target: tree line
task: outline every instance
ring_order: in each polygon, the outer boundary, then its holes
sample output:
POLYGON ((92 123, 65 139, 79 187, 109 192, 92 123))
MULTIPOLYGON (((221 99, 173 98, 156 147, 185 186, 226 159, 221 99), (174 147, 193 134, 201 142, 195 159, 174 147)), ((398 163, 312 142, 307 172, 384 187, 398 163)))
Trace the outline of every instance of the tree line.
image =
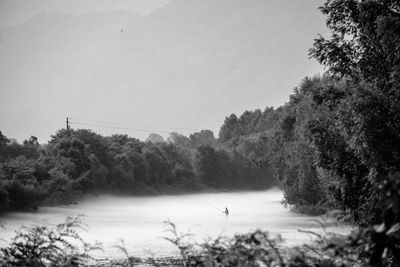
POLYGON ((50 141, 44 145, 39 144, 36 137, 32 137, 21 144, 8 138, 0 133, 0 211, 36 209, 40 204, 53 205, 68 203, 88 193, 108 193, 138 195, 190 192, 214 189, 219 190, 245 190, 271 187, 275 184, 271 170, 259 166, 239 153, 228 149, 218 142, 211 131, 205 130, 192 134, 188 137, 172 132, 167 142, 155 134, 150 135, 148 141, 144 142, 126 135, 118 134, 110 136, 103 136, 87 129, 68 130, 62 129, 52 136, 50 141))

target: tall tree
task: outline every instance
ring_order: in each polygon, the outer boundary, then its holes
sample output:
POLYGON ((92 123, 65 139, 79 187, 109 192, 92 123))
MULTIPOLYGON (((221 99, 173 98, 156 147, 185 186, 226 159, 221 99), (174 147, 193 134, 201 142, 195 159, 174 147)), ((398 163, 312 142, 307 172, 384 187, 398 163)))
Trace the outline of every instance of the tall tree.
MULTIPOLYGON (((400 24, 400 0, 327 0, 321 10, 327 17, 327 26, 332 31, 329 39, 319 36, 315 41, 313 47, 310 51, 310 55, 326 66, 333 77, 342 77, 346 82, 346 93, 336 105, 335 110, 336 117, 329 129, 321 124, 312 126, 314 138, 318 132, 332 133, 333 128, 342 135, 345 143, 344 152, 357 158, 331 167, 336 173, 346 176, 349 185, 367 188, 360 196, 358 203, 370 203, 365 207, 358 206, 352 209, 364 210, 367 214, 372 208, 377 206, 376 200, 381 198, 379 185, 391 173, 400 170, 400 24), (358 167, 352 164, 357 162, 358 167)), ((321 155, 334 155, 334 150, 337 146, 328 145, 329 138, 320 139, 315 143, 321 155)), ((324 98, 328 97, 325 91, 324 98)))

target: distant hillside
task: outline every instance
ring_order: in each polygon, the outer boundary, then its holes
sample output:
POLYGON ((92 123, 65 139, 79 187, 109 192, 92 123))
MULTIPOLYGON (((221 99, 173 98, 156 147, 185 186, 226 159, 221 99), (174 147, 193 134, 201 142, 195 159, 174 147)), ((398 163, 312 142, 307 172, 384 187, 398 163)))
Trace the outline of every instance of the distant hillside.
MULTIPOLYGON (((0 124, 6 134, 23 139, 28 132, 37 135, 40 139, 47 138, 46 134, 62 126, 65 116, 112 121, 118 121, 174 127, 201 128, 210 128, 215 131, 228 114, 249 109, 282 104, 300 79, 321 70, 316 62, 308 60, 307 51, 317 33, 325 29, 317 9, 319 1, 267 1, 223 0, 219 1, 203 0, 174 1, 146 17, 137 14, 119 11, 104 13, 92 13, 80 16, 65 14, 41 14, 19 25, 1 30, 0 49, 0 124), (24 122, 16 125, 16 121, 24 122)), ((149 133, 140 133, 137 137, 145 137, 149 133)))

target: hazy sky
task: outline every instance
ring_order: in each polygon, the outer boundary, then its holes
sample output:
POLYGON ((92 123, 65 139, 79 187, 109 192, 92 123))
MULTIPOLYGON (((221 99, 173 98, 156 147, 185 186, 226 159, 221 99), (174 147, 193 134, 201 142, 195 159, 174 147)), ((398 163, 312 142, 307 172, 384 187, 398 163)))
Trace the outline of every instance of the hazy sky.
POLYGON ((42 13, 63 12, 75 14, 83 14, 89 12, 94 12, 110 10, 126 10, 139 12, 143 14, 147 14, 170 1, 171 0, 0 0, 0 27, 5 26, 10 26, 27 20, 33 16, 42 13))
POLYGON ((165 135, 174 130, 187 135, 197 129, 211 129, 217 135, 224 118, 232 113, 240 114, 246 110, 283 105, 302 78, 324 71, 315 60, 309 60, 307 53, 318 33, 326 33, 324 18, 317 9, 321 2, 317 0, 124 0, 0 0, 0 42, 0 130, 7 136, 21 141, 32 135, 39 137, 39 141, 46 142, 51 134, 64 126, 65 116, 87 120, 87 124, 74 124, 74 128, 90 128, 102 134, 125 133, 143 139, 152 131, 165 135), (107 122, 108 127, 95 125, 100 122, 107 122), (115 129, 114 126, 137 129, 115 129))

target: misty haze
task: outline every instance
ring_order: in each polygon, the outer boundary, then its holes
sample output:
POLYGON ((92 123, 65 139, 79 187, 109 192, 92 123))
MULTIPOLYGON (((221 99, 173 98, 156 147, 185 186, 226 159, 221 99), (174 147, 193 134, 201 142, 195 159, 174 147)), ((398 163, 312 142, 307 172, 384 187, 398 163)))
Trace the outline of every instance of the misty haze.
POLYGON ((0 266, 288 266, 400 266, 400 1, 380 0, 97 0, 0 0, 0 266))
MULTIPOLYGON (((14 233, 10 230, 17 230, 20 224, 26 225, 42 221, 52 224, 62 222, 66 216, 76 216, 80 214, 85 214, 84 220, 89 226, 89 231, 83 234, 88 241, 101 241, 107 250, 99 255, 114 258, 121 257, 121 252, 114 248, 119 239, 123 239, 132 255, 143 257, 149 256, 153 253, 159 256, 175 256, 179 253, 174 247, 162 238, 167 236, 165 221, 175 222, 181 231, 190 231, 193 235, 192 240, 201 241, 223 235, 232 236, 236 233, 245 233, 250 230, 261 229, 270 231, 274 235, 281 234, 288 245, 297 245, 303 242, 312 240, 313 236, 297 231, 300 229, 314 232, 321 234, 324 230, 318 221, 321 218, 314 216, 306 216, 292 213, 281 205, 282 194, 275 189, 268 191, 254 192, 199 194, 175 196, 143 197, 116 197, 112 196, 96 197, 84 201, 78 205, 55 207, 46 207, 35 213, 13 213, 5 216, 4 220, 7 224, 7 237, 12 237, 14 233), (229 206, 230 216, 224 216, 223 211, 226 206, 229 206)), ((324 220, 327 230, 343 234, 349 232, 349 226, 339 225, 331 220, 324 220)))

